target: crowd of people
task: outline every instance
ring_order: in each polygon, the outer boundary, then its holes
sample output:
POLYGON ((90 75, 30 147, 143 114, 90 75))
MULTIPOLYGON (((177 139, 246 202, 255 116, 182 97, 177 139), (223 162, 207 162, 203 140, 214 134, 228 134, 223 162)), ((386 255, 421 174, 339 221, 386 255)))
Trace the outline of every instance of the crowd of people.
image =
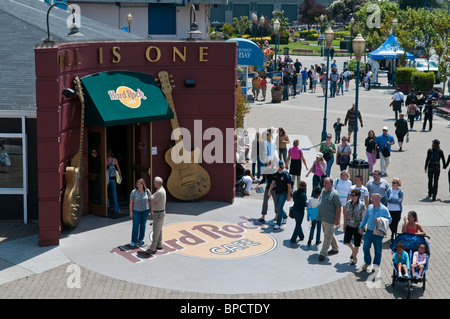
MULTIPOLYGON (((284 58, 279 57, 268 66, 268 70, 276 72, 281 72, 282 76, 281 80, 281 84, 284 88, 283 93, 283 100, 288 100, 290 96, 294 96, 305 92, 309 89, 311 93, 315 93, 318 84, 322 87, 322 94, 326 95, 327 77, 327 67, 323 62, 319 65, 318 63, 307 66, 303 66, 299 59, 294 60, 287 54, 284 58)), ((344 95, 344 91, 349 91, 349 84, 353 74, 346 68, 340 71, 336 61, 332 59, 333 60, 330 66, 330 73, 328 77, 330 94, 330 97, 334 97, 337 95, 344 95)), ((267 78, 264 72, 261 74, 256 74, 252 79, 252 91, 254 100, 257 101, 261 92, 262 96, 262 101, 265 101, 267 86, 267 78)), ((361 70, 368 75, 363 78, 361 83, 363 84, 371 81, 371 74, 370 70, 367 71, 361 70)))
MULTIPOLYGON (((347 168, 351 152, 348 142, 348 136, 343 136, 338 146, 332 142, 332 134, 328 133, 326 140, 322 142, 313 162, 309 164, 305 159, 299 140, 295 139, 292 147, 288 148, 290 140, 285 130, 281 127, 276 130, 272 128, 257 134, 251 146, 252 171, 247 171, 249 186, 252 183, 265 184, 265 189, 259 222, 266 223, 270 197, 274 203, 274 230, 278 230, 286 224, 289 216, 294 219, 295 225, 290 241, 294 244, 307 239, 307 245, 311 246, 315 236, 315 245, 322 245, 319 255, 319 261, 323 261, 329 256, 340 252, 335 236, 335 230, 343 224, 344 244, 350 248, 351 253, 350 264, 356 266, 359 249, 363 244, 364 262, 362 269, 372 271, 380 267, 383 237, 390 233, 391 243, 398 231, 427 235, 417 221, 417 214, 412 211, 408 213, 403 225, 399 227, 403 210, 404 193, 401 181, 398 177, 393 177, 390 184, 385 178, 390 156, 391 146, 395 144, 393 136, 388 133, 388 128, 383 126, 383 133, 377 136, 371 129, 365 141, 366 151, 370 165, 370 179, 364 184, 364 176, 351 176, 347 168), (306 178, 312 177, 312 192, 308 193, 307 183, 300 178, 303 166, 306 170, 306 178), (330 167, 335 163, 339 166, 340 176, 334 180, 330 174, 330 167), (302 226, 305 213, 310 226, 310 233, 305 233, 302 226), (293 203, 288 214, 283 207, 292 200, 293 203), (380 157, 380 169, 375 169, 375 162, 380 157), (372 245, 375 254, 372 259, 371 252, 372 245)), ((428 150, 425 169, 429 176, 429 196, 435 200, 441 160, 444 168, 450 165, 450 161, 446 161, 438 140, 433 140, 432 147, 428 150)), ((356 119, 352 119, 346 117, 345 125, 356 119)), ((354 112, 353 106, 348 112, 354 112)), ((358 117, 362 126, 362 117, 358 117)))

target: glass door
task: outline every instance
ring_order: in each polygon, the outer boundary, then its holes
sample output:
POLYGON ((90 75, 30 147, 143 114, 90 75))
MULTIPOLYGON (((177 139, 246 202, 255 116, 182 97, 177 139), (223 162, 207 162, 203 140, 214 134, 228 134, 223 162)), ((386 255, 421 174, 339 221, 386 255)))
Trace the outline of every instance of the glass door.
POLYGON ((108 215, 106 200, 106 189, 107 185, 106 176, 106 127, 99 127, 89 126, 88 129, 88 199, 89 213, 101 216, 107 217, 108 215))

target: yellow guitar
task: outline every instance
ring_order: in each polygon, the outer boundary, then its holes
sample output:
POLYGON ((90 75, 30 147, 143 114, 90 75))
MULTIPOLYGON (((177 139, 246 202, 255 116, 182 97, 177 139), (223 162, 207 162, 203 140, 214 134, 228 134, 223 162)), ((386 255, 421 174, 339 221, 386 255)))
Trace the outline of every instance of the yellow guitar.
POLYGON ((167 182, 167 188, 171 195, 180 200, 188 201, 195 200, 203 196, 209 192, 211 185, 210 177, 206 170, 198 164, 198 162, 200 152, 198 148, 193 151, 186 150, 182 139, 172 96, 172 86, 170 83, 168 72, 162 70, 158 75, 161 88, 175 116, 171 121, 173 134, 176 138, 175 145, 165 152, 165 159, 167 163, 171 168, 171 173, 167 182))
POLYGON ((83 195, 82 186, 83 166, 83 162, 82 158, 83 154, 84 118, 84 96, 82 90, 80 78, 76 77, 74 80, 75 85, 81 104, 81 113, 80 136, 80 144, 79 149, 75 156, 72 158, 70 167, 66 167, 65 175, 66 183, 66 188, 63 201, 63 224, 67 227, 76 227, 79 223, 81 219, 83 210, 83 195))

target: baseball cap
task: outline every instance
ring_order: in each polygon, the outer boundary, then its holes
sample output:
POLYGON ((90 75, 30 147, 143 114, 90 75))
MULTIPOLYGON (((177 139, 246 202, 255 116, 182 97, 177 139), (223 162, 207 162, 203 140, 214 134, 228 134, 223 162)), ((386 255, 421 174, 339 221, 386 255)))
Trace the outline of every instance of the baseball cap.
POLYGON ((385 126, 381 129, 384 130, 388 130, 388 128, 389 127, 385 126))
POLYGON ((431 142, 438 145, 440 144, 440 141, 437 139, 435 139, 431 142))
POLYGON ((319 152, 316 154, 316 158, 323 158, 323 153, 319 152))
POLYGON ((280 166, 284 166, 284 164, 282 160, 279 160, 278 165, 280 166))

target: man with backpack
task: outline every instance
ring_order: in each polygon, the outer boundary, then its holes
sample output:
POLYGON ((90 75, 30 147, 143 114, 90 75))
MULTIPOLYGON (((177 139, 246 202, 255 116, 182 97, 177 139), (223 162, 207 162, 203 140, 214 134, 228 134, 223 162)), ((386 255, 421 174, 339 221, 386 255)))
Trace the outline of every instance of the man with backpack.
POLYGON ((442 159, 443 166, 445 167, 445 159, 443 151, 440 148, 440 141, 435 138, 432 142, 432 147, 427 151, 427 155, 425 163, 425 173, 428 174, 428 197, 432 197, 432 200, 435 201, 437 195, 438 183, 440 172, 440 160, 442 159))

